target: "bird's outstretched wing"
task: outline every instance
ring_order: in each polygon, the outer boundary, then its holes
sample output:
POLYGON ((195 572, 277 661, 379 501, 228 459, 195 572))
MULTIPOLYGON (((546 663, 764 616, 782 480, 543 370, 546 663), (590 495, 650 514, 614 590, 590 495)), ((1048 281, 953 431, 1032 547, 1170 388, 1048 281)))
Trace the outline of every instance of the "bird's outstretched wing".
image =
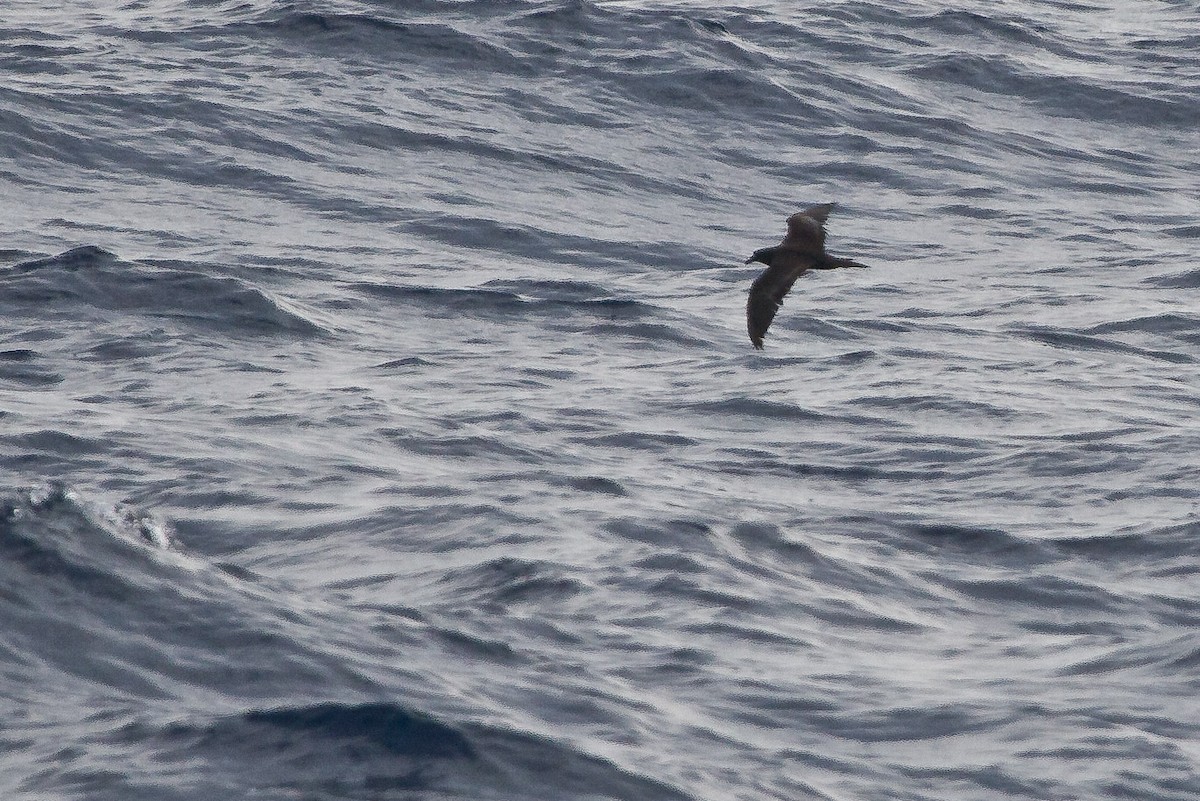
POLYGON ((825 254, 812 265, 811 269, 825 270, 845 267, 862 268, 867 268, 870 266, 851 259, 825 254))
POLYGON ((796 252, 780 250, 775 256, 770 267, 758 276, 751 287, 747 304, 747 323, 749 336, 755 348, 763 349, 763 338, 784 298, 794 283, 815 262, 811 256, 796 252))

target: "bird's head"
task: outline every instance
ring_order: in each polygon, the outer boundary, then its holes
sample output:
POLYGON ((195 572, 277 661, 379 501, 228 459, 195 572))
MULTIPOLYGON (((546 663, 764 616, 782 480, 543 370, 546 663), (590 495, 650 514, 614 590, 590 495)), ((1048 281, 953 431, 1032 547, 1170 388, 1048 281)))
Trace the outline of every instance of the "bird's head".
POLYGON ((769 265, 771 264, 771 257, 775 250, 775 248, 764 248, 755 251, 745 262, 745 264, 750 264, 754 262, 760 262, 769 265))

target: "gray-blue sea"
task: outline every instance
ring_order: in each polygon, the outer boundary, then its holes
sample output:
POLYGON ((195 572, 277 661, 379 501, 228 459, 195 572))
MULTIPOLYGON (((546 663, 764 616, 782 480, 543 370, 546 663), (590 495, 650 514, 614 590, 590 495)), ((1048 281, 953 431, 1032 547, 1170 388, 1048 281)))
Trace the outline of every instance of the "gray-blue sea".
POLYGON ((808 5, 760 0, 294 0, 5 0, 0 18, 0 799, 19 801, 396 801, 1091 801, 1200 799, 1200 11, 1193 0, 836 0, 808 5), (871 269, 810 272, 794 286, 759 353, 745 333, 751 252, 779 241, 790 213, 831 201, 827 248, 871 269))

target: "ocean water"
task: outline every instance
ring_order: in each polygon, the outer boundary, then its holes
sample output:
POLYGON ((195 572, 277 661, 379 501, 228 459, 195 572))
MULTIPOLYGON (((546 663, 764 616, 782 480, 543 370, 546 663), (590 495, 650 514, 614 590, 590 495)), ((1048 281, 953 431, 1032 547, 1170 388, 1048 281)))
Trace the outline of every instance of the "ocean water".
POLYGON ((1200 783, 1200 10, 1183 0, 745 2, 92 0, 59 4, 9 0, 0 19, 0 798, 9 799, 403 799, 977 801, 994 799, 1195 801, 1200 783), (744 331, 751 251, 778 242, 789 213, 830 200, 829 250, 872 267, 812 273, 797 283, 758 353, 744 331))

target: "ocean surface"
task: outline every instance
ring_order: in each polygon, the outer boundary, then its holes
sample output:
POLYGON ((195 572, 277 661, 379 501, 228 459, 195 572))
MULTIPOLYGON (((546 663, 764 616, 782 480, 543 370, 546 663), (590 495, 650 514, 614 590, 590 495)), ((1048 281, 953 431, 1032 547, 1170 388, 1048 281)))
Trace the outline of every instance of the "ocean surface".
POLYGON ((1195 801, 1200 795, 1200 13, 1192 0, 1028 0, 773 2, 83 0, 60 4, 6 0, 0 33, 0 798, 109 800, 882 801, 1195 801), (797 282, 758 353, 744 329, 750 252, 779 242, 788 214, 834 201, 827 248, 871 268, 814 272, 797 282))

